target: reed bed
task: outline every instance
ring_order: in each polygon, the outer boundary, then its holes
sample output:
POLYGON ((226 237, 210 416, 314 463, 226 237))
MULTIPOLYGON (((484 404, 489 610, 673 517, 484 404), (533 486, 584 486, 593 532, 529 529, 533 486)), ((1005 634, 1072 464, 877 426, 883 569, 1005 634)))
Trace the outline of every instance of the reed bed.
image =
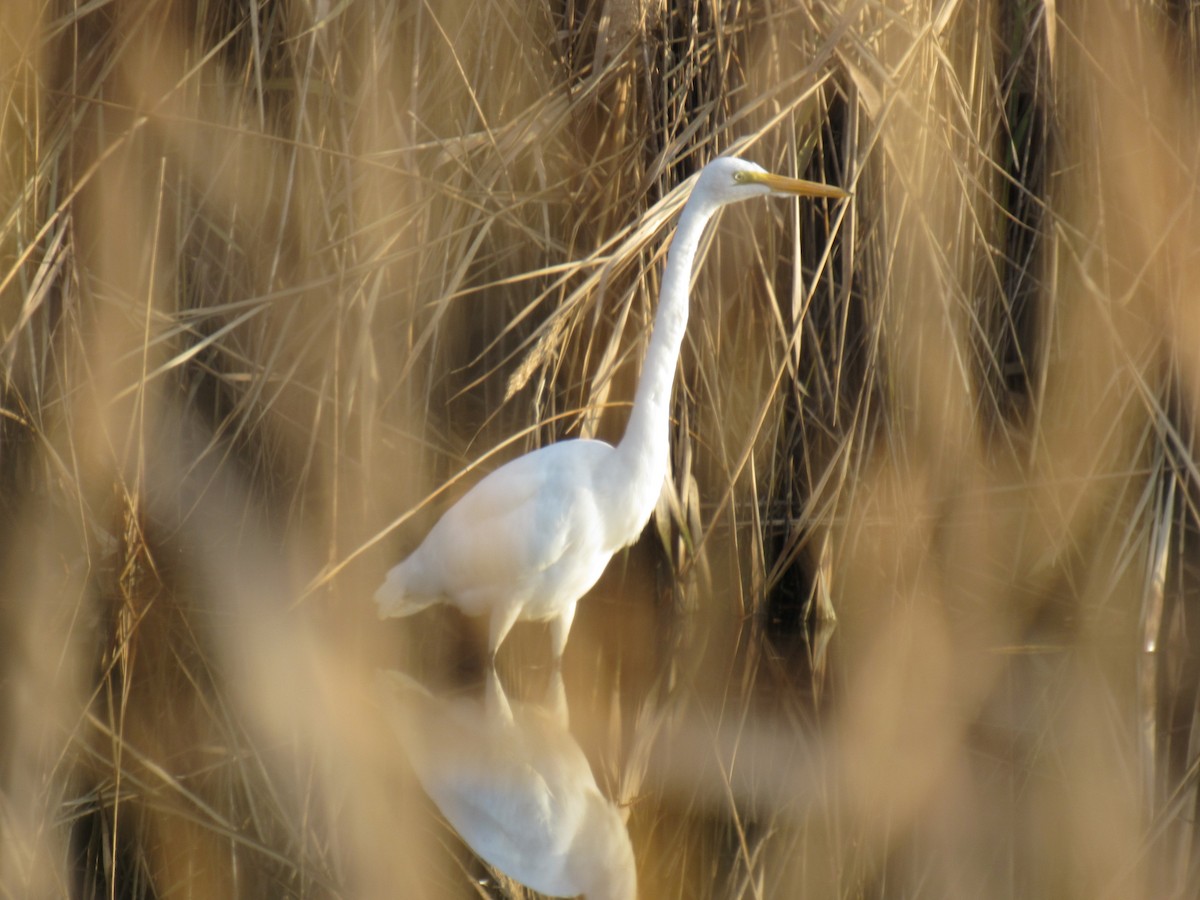
MULTIPOLYGON (((620 435, 652 316, 665 245, 693 173, 720 152, 854 191, 847 204, 767 202, 727 209, 704 249, 674 403, 672 474, 653 525, 582 602, 563 665, 573 729, 603 790, 626 808, 643 898, 886 897, 1193 897, 1200 893, 1200 707, 1197 402, 1200 396, 1198 18, 1192 4, 1165 2, 803 0, 757 3, 250 0, 15 2, 0 4, 0 510, 0 897, 530 897, 470 854, 417 788, 372 692, 377 668, 404 668, 445 692, 477 689, 483 654, 469 622, 443 609, 380 625, 369 599, 383 573, 476 478, 505 459, 554 439, 620 435)), ((519 625, 498 663, 513 696, 536 697, 549 677, 545 629, 519 625)))

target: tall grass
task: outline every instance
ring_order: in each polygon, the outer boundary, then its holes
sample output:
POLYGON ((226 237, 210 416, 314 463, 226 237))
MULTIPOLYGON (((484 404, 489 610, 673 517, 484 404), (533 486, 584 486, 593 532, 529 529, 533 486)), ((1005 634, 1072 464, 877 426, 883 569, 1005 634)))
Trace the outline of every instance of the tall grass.
MULTIPOLYGON (((560 437, 620 435, 652 316, 666 241, 692 175, 714 154, 738 151, 770 168, 852 188, 849 204, 763 202, 727 209, 704 252, 676 393, 671 478, 654 525, 582 603, 564 664, 573 727, 607 793, 627 805, 643 897, 1191 897, 1200 892, 1196 433, 1200 362, 1196 15, 1187 4, 1007 2, 517 3, 511 0, 15 3, 0 4, 0 530, 0 894, 6 897, 526 896, 472 857, 421 796, 374 704, 375 667, 403 667, 442 687, 477 684, 481 657, 469 623, 445 610, 379 625, 368 599, 386 566, 413 547, 446 504, 500 460, 560 437)), ((522 625, 500 655, 501 674, 517 695, 538 693, 549 663, 544 630, 522 625)))

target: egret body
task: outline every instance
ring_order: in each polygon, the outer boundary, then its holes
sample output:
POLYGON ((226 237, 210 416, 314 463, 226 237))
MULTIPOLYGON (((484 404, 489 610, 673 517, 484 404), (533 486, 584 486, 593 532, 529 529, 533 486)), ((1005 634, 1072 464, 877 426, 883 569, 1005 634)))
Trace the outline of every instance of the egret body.
POLYGON ((391 570, 374 597, 381 617, 406 616, 437 602, 447 602, 470 616, 488 616, 489 650, 492 656, 517 620, 552 621, 552 649, 557 660, 565 648, 578 599, 596 583, 614 553, 638 540, 655 507, 668 471, 670 395, 689 312, 689 283, 704 226, 723 205, 753 197, 788 195, 839 198, 847 195, 837 187, 775 175, 750 162, 722 156, 703 168, 683 209, 669 249, 655 321, 625 434, 615 447, 602 441, 582 439, 560 441, 515 459, 486 476, 446 512, 415 551, 391 570))

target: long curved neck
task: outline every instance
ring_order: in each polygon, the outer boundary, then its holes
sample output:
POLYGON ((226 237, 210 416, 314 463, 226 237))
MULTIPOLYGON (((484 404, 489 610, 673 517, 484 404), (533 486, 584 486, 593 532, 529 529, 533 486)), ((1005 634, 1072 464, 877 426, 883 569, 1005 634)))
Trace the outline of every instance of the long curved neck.
POLYGON ((719 206, 694 196, 683 209, 676 232, 669 249, 654 326, 635 395, 632 412, 616 453, 617 472, 622 481, 619 491, 628 499, 632 519, 627 526, 634 532, 625 538, 629 541, 635 539, 655 506, 667 472, 669 449, 669 413, 673 382, 689 312, 689 289, 694 260, 704 228, 719 206))

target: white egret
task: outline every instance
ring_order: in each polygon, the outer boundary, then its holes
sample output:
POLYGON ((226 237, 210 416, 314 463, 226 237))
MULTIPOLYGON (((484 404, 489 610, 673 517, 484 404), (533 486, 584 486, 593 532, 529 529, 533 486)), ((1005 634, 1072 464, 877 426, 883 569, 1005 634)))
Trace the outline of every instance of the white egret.
POLYGON ((578 600, 596 583, 614 553, 638 540, 655 507, 668 471, 670 395, 689 312, 689 287, 694 260, 705 225, 723 205, 753 197, 788 195, 840 198, 848 196, 836 187, 771 174, 754 163, 722 156, 703 168, 683 209, 664 269, 658 310, 625 434, 615 447, 599 440, 574 439, 548 445, 505 464, 485 477, 444 514, 417 549, 391 570, 374 597, 381 617, 407 616, 441 600, 472 616, 488 615, 489 651, 492 657, 517 620, 551 621, 553 656, 562 657, 578 600))
POLYGON ((550 686, 556 703, 549 707, 526 703, 508 704, 493 667, 489 671, 484 705, 469 699, 448 700, 436 698, 410 678, 398 672, 384 672, 382 703, 419 782, 449 823, 478 856, 512 878, 542 894, 557 897, 585 896, 589 900, 636 900, 636 868, 630 839, 618 808, 600 793, 584 752, 569 732, 560 672, 550 686))

